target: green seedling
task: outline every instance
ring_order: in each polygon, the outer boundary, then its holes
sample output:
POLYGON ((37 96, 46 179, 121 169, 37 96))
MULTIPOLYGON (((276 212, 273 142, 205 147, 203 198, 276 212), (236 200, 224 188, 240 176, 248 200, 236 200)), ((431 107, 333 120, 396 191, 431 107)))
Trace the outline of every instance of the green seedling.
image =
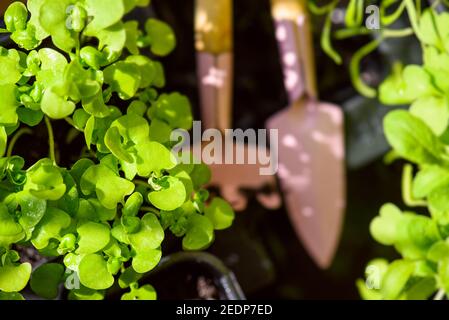
POLYGON ((0 49, 0 299, 23 299, 20 293, 28 284, 36 294, 48 299, 57 298, 61 283, 69 290, 69 299, 103 299, 106 291, 117 281, 122 288, 130 288, 122 299, 156 299, 156 293, 149 283, 139 286, 138 281, 144 274, 157 266, 162 256, 161 246, 167 231, 181 238, 184 250, 199 250, 208 247, 214 239, 214 232, 229 227, 235 215, 227 203, 217 198, 208 203, 208 193, 203 189, 210 179, 210 171, 202 164, 187 166, 178 164, 171 152, 172 142, 168 139, 173 129, 191 129, 193 119, 189 100, 179 93, 159 93, 165 82, 164 70, 157 58, 167 55, 175 48, 176 40, 171 27, 162 21, 150 19, 146 22, 144 30, 140 30, 137 21, 123 21, 124 15, 139 6, 149 6, 149 0, 29 0, 26 5, 15 1, 5 12, 6 29, 0 31, 8 34, 17 47, 0 49), (59 167, 51 122, 64 119, 84 136, 90 157, 82 157, 69 168, 59 167), (26 168, 24 158, 13 154, 14 145, 23 134, 27 134, 40 123, 46 123, 49 139, 49 156, 26 168), (22 263, 15 245, 32 246, 46 257, 62 257, 63 264, 47 263, 33 270, 29 263, 22 263))

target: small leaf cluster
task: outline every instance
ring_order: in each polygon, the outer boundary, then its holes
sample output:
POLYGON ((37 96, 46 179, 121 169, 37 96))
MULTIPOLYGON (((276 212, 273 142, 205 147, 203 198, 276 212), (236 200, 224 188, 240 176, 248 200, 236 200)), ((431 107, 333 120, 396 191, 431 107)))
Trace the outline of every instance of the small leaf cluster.
POLYGON ((23 299, 20 293, 27 285, 37 294, 48 299, 57 298, 59 285, 64 284, 69 291, 69 299, 103 299, 106 290, 116 283, 123 289, 129 288, 123 299, 154 299, 157 295, 149 283, 139 287, 138 281, 144 274, 157 266, 162 256, 161 246, 167 230, 181 238, 184 250, 201 250, 210 245, 214 238, 214 232, 229 227, 234 219, 233 209, 221 198, 209 199, 209 194, 204 187, 210 179, 210 169, 203 164, 180 164, 170 150, 173 144, 169 137, 173 129, 190 129, 192 124, 191 106, 187 98, 179 93, 159 93, 165 82, 163 66, 154 57, 167 55, 174 49, 176 42, 172 29, 162 21, 149 19, 141 31, 137 21, 123 21, 124 15, 138 6, 147 6, 150 0, 29 0, 26 6, 20 2, 11 3, 5 14, 6 31, 18 48, 0 48, 0 178, 0 299, 23 299), (54 143, 51 121, 64 119, 83 135, 92 157, 80 159, 69 168, 58 167, 54 154, 54 143), (45 121, 49 134, 50 155, 27 168, 22 157, 10 153, 15 139, 8 139, 22 127, 33 127, 45 121), (40 266, 34 270, 29 263, 22 263, 15 245, 32 246, 43 256, 61 259, 40 266))
POLYGON ((393 204, 387 204, 382 207, 379 215, 371 222, 370 231, 375 240, 384 245, 393 246, 402 258, 389 263, 383 259, 377 259, 369 263, 367 270, 368 280, 373 276, 368 270, 374 271, 378 280, 378 289, 368 289, 364 281, 358 280, 358 286, 362 297, 366 299, 429 299, 437 290, 444 294, 449 294, 449 128, 449 40, 449 13, 438 13, 431 7, 422 12, 416 24, 416 34, 422 45, 423 51, 423 65, 409 65, 404 68, 399 63, 395 66, 393 72, 379 87, 380 100, 386 105, 410 104, 409 110, 390 111, 384 119, 384 130, 388 141, 393 148, 391 155, 395 158, 400 158, 413 163, 404 165, 402 189, 404 201, 409 207, 423 207, 430 215, 419 214, 409 211, 402 211, 393 204))

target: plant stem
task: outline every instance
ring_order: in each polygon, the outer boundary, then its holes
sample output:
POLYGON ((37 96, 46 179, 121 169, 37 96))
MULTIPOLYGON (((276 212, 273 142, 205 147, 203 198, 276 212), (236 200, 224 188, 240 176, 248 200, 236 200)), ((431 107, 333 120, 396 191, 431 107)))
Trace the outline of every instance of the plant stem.
MULTIPOLYGON (((361 28, 357 28, 345 29, 337 30, 334 34, 334 38, 340 40, 357 36, 367 35, 373 33, 373 31, 363 27, 361 28)), ((413 29, 411 28, 406 28, 404 29, 397 29, 399 30, 391 29, 385 29, 381 31, 382 36, 386 38, 394 38, 410 36, 414 34, 413 29)))
POLYGON ((318 7, 315 1, 309 1, 308 3, 308 7, 311 12, 316 15, 323 15, 329 13, 329 11, 332 11, 337 4, 338 4, 339 0, 334 0, 334 1, 328 4, 318 7))
POLYGON ((360 73, 360 64, 362 59, 376 49, 380 44, 382 40, 382 37, 379 38, 372 41, 367 44, 356 52, 351 60, 350 65, 350 75, 354 86, 360 93, 366 97, 371 98, 375 98, 377 93, 376 90, 370 87, 361 80, 360 73))
POLYGON ((7 152, 7 157, 11 157, 13 149, 17 141, 22 135, 27 134, 32 134, 32 130, 28 128, 22 128, 14 135, 9 144, 7 152))
POLYGON ((415 199, 413 195, 412 189, 413 177, 413 166, 410 164, 405 164, 403 168, 402 181, 402 194, 403 200, 406 205, 410 207, 425 207, 427 206, 427 202, 423 200, 415 199))
POLYGON ((55 149, 54 133, 53 130, 50 119, 46 116, 45 117, 45 121, 48 133, 49 154, 50 159, 56 164, 55 149))
POLYGON ((415 33, 419 40, 422 38, 420 33, 419 24, 419 19, 418 14, 416 10, 415 4, 413 0, 405 0, 406 4, 406 8, 409 18, 412 27, 415 33))
POLYGON ((141 207, 141 211, 154 213, 156 215, 159 217, 160 216, 160 212, 156 209, 151 207, 141 207))
POLYGON ((435 296, 433 300, 443 300, 445 296, 446 293, 445 292, 443 289, 440 289, 435 296))
POLYGON ((359 28, 347 28, 335 31, 334 36, 335 39, 342 40, 347 38, 351 38, 355 36, 369 35, 373 32, 371 30, 366 28, 367 27, 361 27, 359 28))
POLYGON ((331 40, 332 17, 332 13, 334 9, 338 3, 338 1, 332 3, 334 4, 331 8, 327 15, 324 26, 322 31, 321 40, 320 39, 322 49, 326 52, 327 55, 333 59, 335 63, 339 65, 342 63, 342 59, 339 53, 333 48, 331 40))
POLYGON ((414 33, 412 28, 404 28, 406 29, 395 30, 391 29, 387 29, 382 32, 383 36, 386 37, 391 38, 395 38, 409 36, 413 35, 414 33))
POLYGON ((74 127, 76 127, 74 121, 69 117, 64 118, 64 120, 70 125, 74 127))

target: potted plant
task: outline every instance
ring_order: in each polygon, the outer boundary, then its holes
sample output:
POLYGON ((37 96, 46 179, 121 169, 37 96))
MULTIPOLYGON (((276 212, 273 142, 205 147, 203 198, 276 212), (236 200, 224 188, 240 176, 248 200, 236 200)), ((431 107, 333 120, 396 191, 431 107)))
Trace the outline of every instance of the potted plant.
POLYGON ((203 164, 178 163, 171 149, 175 142, 170 140, 171 131, 178 128, 189 130, 192 124, 191 108, 188 99, 179 93, 161 93, 165 80, 163 66, 155 57, 168 55, 176 45, 175 35, 168 25, 156 19, 147 19, 142 31, 137 21, 124 21, 122 17, 137 7, 149 6, 149 0, 61 0, 29 0, 26 5, 20 2, 13 2, 4 13, 5 28, 0 32, 9 34, 15 48, 0 48, 0 197, 0 299, 24 299, 20 292, 26 288, 48 300, 59 296, 61 283, 68 291, 68 299, 103 299, 108 289, 117 285, 125 290, 121 299, 155 299, 157 294, 150 283, 139 284, 139 279, 158 265, 162 257, 161 245, 167 231, 180 238, 184 249, 194 251, 206 248, 214 240, 214 232, 229 227, 234 219, 234 212, 222 198, 209 199, 209 193, 204 187, 210 179, 210 170, 203 164), (19 143, 32 133, 34 146, 39 146, 42 128, 48 137, 48 156, 36 154, 35 147, 19 143), (84 150, 74 150, 59 142, 62 136, 66 142, 76 140, 85 145, 84 150), (37 160, 30 165, 29 158, 19 156, 30 151, 37 160), (39 262, 34 266, 25 260, 34 258, 39 262))
MULTIPOLYGON (((393 150, 385 158, 387 162, 401 159, 406 161, 403 166, 402 196, 407 210, 388 202, 380 210, 380 214, 371 222, 370 231, 374 239, 384 245, 393 246, 401 256, 390 262, 385 259, 376 259, 370 262, 366 269, 367 280, 357 280, 357 286, 363 299, 442 299, 449 291, 449 218, 449 156, 448 151, 449 110, 448 97, 449 87, 447 79, 449 75, 449 13, 439 11, 437 5, 427 6, 411 1, 381 1, 377 9, 380 26, 379 30, 369 30, 364 18, 365 8, 363 1, 351 0, 346 8, 346 28, 335 33, 340 38, 374 33, 376 37, 356 53, 350 64, 353 81, 360 93, 369 97, 378 97, 384 105, 410 105, 410 109, 390 111, 384 118, 384 132, 393 150), (378 90, 369 86, 360 77, 360 61, 387 39, 399 37, 416 37, 422 48, 422 64, 403 65, 400 60, 393 65, 391 74, 381 84, 378 90), (395 23, 402 15, 407 15, 411 25, 397 30, 395 23)), ((329 6, 319 8, 313 3, 310 8, 315 12, 329 15, 322 39, 323 48, 338 62, 342 61, 332 46, 330 33, 332 11, 340 1, 333 1, 329 6)))

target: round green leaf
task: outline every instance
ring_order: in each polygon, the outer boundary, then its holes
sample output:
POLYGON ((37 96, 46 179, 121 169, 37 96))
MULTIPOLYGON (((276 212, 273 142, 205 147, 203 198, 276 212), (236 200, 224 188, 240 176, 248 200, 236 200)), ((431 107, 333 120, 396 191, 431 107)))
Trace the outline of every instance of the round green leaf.
POLYGON ((72 216, 75 216, 78 210, 80 198, 79 197, 78 187, 73 177, 67 170, 62 171, 64 183, 66 186, 66 192, 62 198, 57 201, 57 206, 62 210, 68 213, 72 216))
POLYGON ((41 110, 32 110, 27 108, 21 107, 20 107, 16 110, 20 121, 25 124, 32 127, 37 125, 42 122, 44 115, 41 110))
POLYGON ((67 29, 67 24, 68 18, 67 11, 72 2, 71 0, 61 0, 57 1, 49 0, 45 0, 41 5, 39 11, 39 23, 46 32, 52 36, 52 40, 56 47, 66 52, 70 52, 76 45, 76 42, 70 30, 67 29))
POLYGON ((380 243, 386 245, 393 245, 397 241, 398 235, 398 225, 400 224, 402 216, 402 212, 395 205, 391 204, 385 204, 380 210, 380 215, 373 220, 370 225, 370 232, 374 239, 380 243))
POLYGON ((38 40, 42 40, 46 38, 49 34, 45 31, 40 23, 39 19, 40 15, 40 10, 42 6, 46 0, 28 0, 27 3, 28 10, 29 10, 31 14, 31 18, 30 19, 29 24, 33 26, 35 30, 35 35, 38 40))
POLYGON ((173 93, 171 94, 164 94, 160 95, 158 99, 152 106, 149 110, 149 115, 151 119, 157 118, 158 119, 164 121, 174 129, 179 128, 187 130, 191 129, 193 120, 190 102, 187 97, 178 93, 173 93))
POLYGON ((6 292, 18 292, 25 288, 27 284, 31 274, 32 267, 30 263, 24 263, 16 266, 10 265, 0 267, 0 290, 6 292))
POLYGON ((449 258, 449 244, 444 241, 440 241, 436 243, 429 249, 429 250, 427 254, 427 259, 434 262, 438 263, 439 261, 444 259, 449 258))
POLYGON ((87 222, 78 227, 77 230, 79 237, 77 253, 80 254, 88 254, 97 252, 101 250, 107 246, 110 240, 110 229, 106 225, 98 223, 92 222, 87 222))
POLYGON ((139 29, 139 25, 137 21, 128 21, 123 25, 125 26, 126 34, 126 41, 125 45, 129 52, 133 54, 138 55, 139 53, 139 48, 137 44, 141 32, 139 29))
POLYGON ((387 139, 390 144, 400 156, 415 163, 422 164, 440 163, 445 147, 426 124, 419 118, 404 110, 397 110, 388 113, 384 119, 384 128, 387 139))
POLYGON ((214 230, 212 222, 206 217, 202 215, 198 214, 191 214, 188 218, 188 225, 187 232, 182 242, 183 248, 186 250, 202 250, 209 246, 212 242, 214 238, 214 230))
POLYGON ((0 247, 9 247, 9 245, 17 242, 23 239, 25 235, 24 231, 21 225, 14 220, 13 216, 10 215, 7 207, 4 203, 0 203, 0 247))
POLYGON ((407 283, 413 272, 415 267, 413 262, 404 260, 397 260, 390 264, 388 269, 383 278, 382 283, 381 291, 384 298, 385 299, 389 300, 398 298, 407 283))
POLYGON ((152 213, 147 213, 141 220, 141 226, 140 230, 136 233, 130 234, 128 236, 129 241, 134 249, 139 253, 143 253, 159 248, 164 238, 164 231, 160 224, 160 223, 156 216, 152 213))
POLYGON ((71 224, 71 218, 68 214, 61 210, 52 207, 48 207, 46 212, 43 218, 41 219, 34 232, 31 241, 36 248, 40 250, 48 246, 50 239, 59 239, 61 236, 61 231, 66 228, 71 224))
POLYGON ((232 208, 226 201, 219 197, 213 199, 211 203, 205 210, 205 216, 209 218, 213 222, 215 230, 222 230, 227 228, 231 226, 235 216, 234 210, 232 208))
POLYGON ((89 16, 93 17, 93 20, 88 24, 85 32, 92 35, 99 31, 108 27, 120 21, 124 14, 125 10, 123 0, 86 0, 85 3, 87 12, 89 16))
POLYGON ((148 19, 145 25, 145 29, 148 35, 151 46, 151 50, 154 54, 162 56, 168 55, 176 46, 176 39, 173 31, 171 27, 166 23, 156 19, 148 19))
POLYGON ((186 189, 183 183, 179 179, 174 177, 169 176, 165 178, 163 178, 169 186, 158 191, 150 192, 148 196, 149 200, 153 205, 159 209, 166 211, 171 211, 176 209, 180 207, 186 200, 186 189))
POLYGON ((142 274, 136 272, 132 267, 128 267, 120 276, 118 282, 120 288, 124 289, 128 287, 132 284, 138 282, 138 281, 142 276, 142 274))
POLYGON ((47 207, 47 202, 32 195, 29 192, 23 191, 17 194, 18 205, 20 205, 21 213, 19 220, 20 225, 27 231, 27 235, 31 236, 31 233, 36 225, 38 224, 43 217, 46 211, 47 207))
POLYGON ((64 272, 64 268, 61 264, 55 263, 48 263, 42 265, 33 271, 30 282, 30 285, 33 292, 42 297, 48 299, 54 299, 57 297, 59 289, 58 287, 62 279, 64 272))
POLYGON ((157 298, 157 294, 155 290, 152 286, 147 284, 138 289, 132 288, 131 292, 123 294, 121 300, 156 300, 157 298))
POLYGON ((101 290, 106 289, 112 286, 114 282, 114 277, 109 273, 106 262, 101 255, 97 254, 89 254, 84 257, 81 261, 79 265, 79 277, 82 284, 88 288, 97 290, 101 290))
POLYGON ((149 136, 150 136, 150 140, 155 141, 161 143, 165 143, 169 141, 170 141, 171 134, 172 132, 172 128, 167 124, 163 121, 157 119, 153 119, 151 122, 149 136))
POLYGON ((33 196, 46 200, 59 200, 66 193, 66 186, 60 169, 53 164, 51 160, 47 159, 43 159, 38 162, 27 171, 27 181, 24 187, 24 190, 28 190, 33 196))
POLYGON ((445 185, 437 188, 430 193, 428 197, 429 210, 431 214, 433 219, 434 219, 441 225, 449 225, 449 199, 448 197, 449 185, 445 185))
POLYGON ((82 176, 88 168, 94 165, 93 161, 89 159, 80 159, 74 164, 69 172, 72 177, 73 177, 75 181, 79 186, 81 179, 82 176))
POLYGON ((108 67, 104 71, 104 76, 105 82, 111 86, 113 91, 118 93, 121 99, 126 100, 133 98, 140 86, 142 76, 138 66, 136 64, 120 61, 108 67))
POLYGON ((95 69, 95 70, 99 70, 101 65, 104 63, 105 58, 103 54, 95 48, 91 46, 86 46, 81 49, 80 54, 81 58, 85 64, 95 69))
POLYGON ((424 121, 433 132, 438 136, 445 132, 448 125, 449 117, 449 106, 446 98, 442 97, 425 96, 415 101, 410 108, 410 113, 414 115, 424 121))
POLYGON ((23 296, 19 293, 15 292, 8 293, 4 292, 0 292, 0 301, 2 300, 11 301, 16 300, 18 301, 23 300, 21 301, 25 300, 23 296))
POLYGON ((74 289, 70 291, 69 296, 68 295, 69 300, 86 300, 90 301, 99 300, 103 300, 104 298, 104 293, 103 291, 99 291, 87 288, 81 285, 82 286, 78 289, 74 289))
POLYGON ((7 9, 4 14, 4 20, 6 27, 8 31, 13 32, 17 30, 23 30, 26 28, 26 24, 28 17, 28 11, 26 7, 23 3, 19 2, 13 2, 7 9))
POLYGON ((139 176, 146 177, 150 176, 151 173, 159 174, 162 170, 168 170, 174 168, 176 165, 176 157, 163 145, 157 142, 152 141, 140 144, 139 144, 134 147, 136 151, 136 155, 137 171, 139 176))
POLYGON ((145 103, 139 100, 134 100, 136 101, 131 102, 127 109, 127 114, 134 113, 138 115, 139 116, 144 117, 147 110, 147 107, 145 103))
POLYGON ((86 126, 88 119, 89 121, 90 115, 83 109, 76 109, 73 115, 73 121, 75 126, 78 130, 83 131, 86 126))
MULTIPOLYGON (((0 112, 0 126, 15 126, 18 121, 18 116, 16 110, 18 106, 18 102, 16 98, 16 86, 13 84, 0 84, 0 97, 3 97, 0 101, 0 108, 3 112, 0 112)), ((0 61, 0 65, 2 65, 1 60, 0 61)))
POLYGON ((147 120, 141 116, 134 113, 130 113, 121 117, 116 120, 111 124, 111 128, 115 126, 118 130, 120 135, 124 137, 125 143, 132 142, 135 144, 139 144, 148 141, 149 133, 149 126, 147 120))
POLYGON ((115 209, 118 203, 125 203, 125 197, 133 193, 135 185, 131 182, 118 176, 116 173, 106 166, 101 164, 88 168, 81 178, 80 186, 82 191, 85 195, 89 195, 95 192, 101 204, 108 209, 115 209))
POLYGON ((105 144, 108 148, 117 158, 121 160, 129 163, 133 163, 134 162, 134 158, 126 151, 121 142, 121 136, 119 131, 117 127, 110 127, 107 131, 104 140, 105 144))
POLYGON ((103 55, 105 58, 105 62, 101 65, 107 65, 115 61, 120 58, 122 51, 125 46, 127 38, 127 35, 124 23, 119 22, 105 29, 103 29, 92 35, 99 39, 99 50, 102 50, 103 55))
POLYGON ((20 58, 18 54, 10 54, 6 55, 0 55, 0 65, 2 66, 0 69, 0 85, 10 84, 14 84, 18 82, 22 76, 19 63, 20 62, 20 58))
POLYGON ((162 253, 160 249, 153 249, 141 252, 137 252, 136 256, 133 258, 132 262, 132 266, 135 271, 139 273, 145 273, 150 271, 156 267, 161 259, 162 255, 162 253))
POLYGON ((63 78, 64 72, 67 65, 67 60, 62 54, 55 50, 48 48, 44 48, 39 50, 37 59, 40 63, 40 69, 36 76, 36 80, 39 84, 45 88, 50 88, 58 84, 63 78))
POLYGON ((126 62, 131 63, 137 66, 141 73, 141 77, 140 88, 145 88, 150 86, 153 82, 157 75, 157 69, 156 65, 152 60, 145 56, 141 55, 133 55, 126 58, 126 62))
POLYGON ((142 205, 144 200, 142 194, 138 192, 135 192, 128 198, 122 210, 123 215, 126 216, 136 216, 138 213, 142 205))

